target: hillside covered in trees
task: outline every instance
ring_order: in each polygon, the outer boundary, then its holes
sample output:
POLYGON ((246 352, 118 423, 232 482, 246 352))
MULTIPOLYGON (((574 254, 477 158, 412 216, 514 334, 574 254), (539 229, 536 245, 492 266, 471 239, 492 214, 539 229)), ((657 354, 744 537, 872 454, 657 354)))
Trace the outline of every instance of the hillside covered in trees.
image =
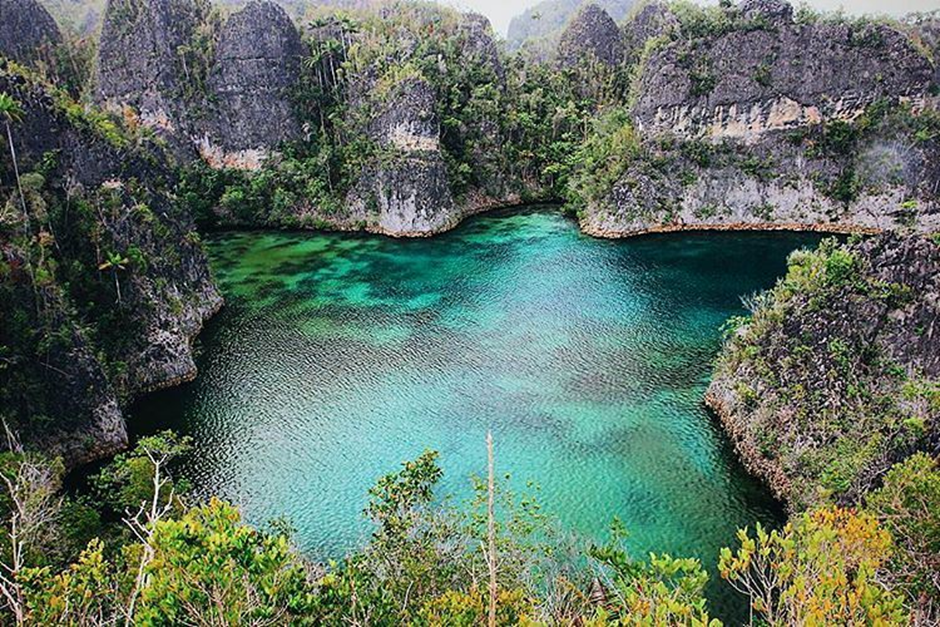
POLYGON ((102 8, 100 34, 78 38, 34 0, 0 0, 0 322, 0 412, 7 442, 0 461, 4 534, 0 541, 0 600, 3 623, 45 624, 716 624, 702 592, 709 575, 698 560, 661 554, 631 556, 616 521, 606 545, 570 537, 530 498, 481 478, 472 502, 454 505, 435 492, 442 470, 430 451, 377 481, 365 513, 375 529, 365 544, 334 564, 312 564, 293 546, 287 522, 256 529, 243 521, 235 503, 193 502, 173 464, 188 448, 187 438, 168 433, 129 442, 123 413, 136 397, 195 378, 193 339, 222 304, 199 235, 218 228, 340 230, 406 237, 435 235, 477 212, 535 202, 558 202, 590 236, 620 237, 660 231, 787 229, 866 234, 792 254, 787 275, 771 291, 749 297, 750 317, 731 320, 707 398, 745 463, 789 508, 782 529, 746 528, 720 557, 716 576, 744 595, 754 624, 936 624, 940 619, 940 361, 940 251, 940 23, 934 14, 893 22, 813 13, 778 0, 753 0, 707 7, 681 2, 644 4, 621 16, 589 3, 558 22, 557 42, 546 51, 506 50, 482 16, 418 2, 328 4, 315 10, 254 0, 236 8, 197 0, 111 0, 102 8), (82 490, 66 489, 65 472, 99 459, 82 490))

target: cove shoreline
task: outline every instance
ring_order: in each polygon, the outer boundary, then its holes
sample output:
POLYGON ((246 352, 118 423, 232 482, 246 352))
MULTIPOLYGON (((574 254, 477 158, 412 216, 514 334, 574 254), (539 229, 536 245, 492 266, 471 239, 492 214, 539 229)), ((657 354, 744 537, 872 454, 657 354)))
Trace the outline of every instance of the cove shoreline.
MULTIPOLYGON (((580 233, 594 238, 607 240, 632 239, 647 235, 706 232, 774 232, 852 234, 878 234, 880 229, 845 223, 783 223, 673 224, 626 231, 599 229, 563 210, 563 203, 559 200, 483 204, 458 216, 446 225, 434 230, 415 232, 398 232, 368 227, 364 229, 344 228, 340 225, 333 225, 329 228, 311 227, 296 227, 292 228, 235 226, 228 228, 213 228, 202 232, 206 234, 233 232, 278 232, 304 234, 339 233, 357 236, 378 236, 404 240, 429 239, 451 231, 475 217, 493 213, 546 209, 550 208, 576 223, 580 233)), ((734 449, 736 456, 748 473, 770 489, 774 497, 789 509, 790 505, 785 496, 788 484, 780 469, 763 464, 755 448, 748 446, 737 431, 729 409, 715 392, 715 380, 711 382, 702 400, 712 415, 717 418, 734 449)), ((152 393, 170 389, 192 382, 198 377, 198 366, 194 367, 180 376, 159 382, 136 393, 129 403, 129 407, 143 400, 152 393)), ((204 328, 226 306, 223 297, 202 320, 200 324, 188 337, 189 347, 193 348, 204 328)), ((134 443, 129 441, 125 448, 115 450, 73 468, 71 472, 83 474, 82 467, 97 466, 130 447, 134 443)))

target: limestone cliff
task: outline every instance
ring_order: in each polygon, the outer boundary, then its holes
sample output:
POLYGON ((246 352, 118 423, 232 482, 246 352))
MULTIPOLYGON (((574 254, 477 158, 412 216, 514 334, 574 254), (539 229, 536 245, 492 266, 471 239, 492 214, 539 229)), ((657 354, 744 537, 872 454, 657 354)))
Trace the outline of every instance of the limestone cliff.
POLYGON ((227 19, 219 37, 209 83, 215 105, 212 128, 200 141, 200 153, 212 164, 253 169, 259 167, 268 151, 282 142, 298 138, 300 128, 289 95, 299 80, 301 58, 304 52, 299 33, 285 11, 272 2, 254 0, 227 19))
POLYGON ((938 117, 933 85, 934 65, 903 31, 879 22, 795 21, 791 6, 782 0, 748 0, 737 7, 713 10, 711 18, 685 22, 672 18, 668 29, 627 28, 638 69, 630 100, 631 112, 644 144, 643 156, 631 162, 605 199, 593 203, 583 214, 582 224, 589 233, 611 236, 693 228, 802 228, 828 230, 876 230, 901 227, 927 232, 940 229, 938 117))
MULTIPOLYGON (((538 55, 549 57, 557 44, 561 33, 585 3, 583 0, 543 0, 513 18, 508 27, 507 41, 510 49, 526 48, 538 55)), ((633 0, 601 0, 596 3, 602 10, 616 21, 624 20, 634 5, 633 0)))
POLYGON ((219 12, 204 0, 111 0, 108 4, 101 35, 97 66, 97 103, 154 130, 166 140, 176 158, 183 164, 200 156, 215 167, 258 169, 266 156, 282 142, 297 138, 300 127, 291 102, 291 91, 297 87, 304 50, 297 29, 283 9, 269 1, 253 1, 231 15, 222 25, 219 12))
POLYGON ((790 256, 788 275, 772 290, 749 300, 753 313, 748 319, 733 322, 705 399, 720 418, 749 469, 765 479, 779 496, 796 509, 827 499, 854 502, 874 486, 890 465, 917 450, 940 452, 940 244, 931 239, 887 234, 841 246, 832 239, 815 252, 801 251, 790 256))
MULTIPOLYGON (((477 117, 443 127, 441 117, 447 114, 456 93, 465 92, 464 98, 471 102, 475 97, 474 90, 483 86, 498 93, 505 89, 505 73, 488 21, 477 14, 460 14, 441 43, 445 46, 454 45, 456 54, 450 60, 439 53, 438 70, 443 76, 434 81, 424 76, 402 79, 389 88, 385 95, 375 88, 377 78, 368 71, 349 85, 351 109, 371 112, 367 133, 377 147, 377 154, 365 168, 346 199, 350 212, 368 230, 396 236, 427 236, 453 227, 468 215, 493 207, 519 202, 519 192, 501 171, 502 130, 493 116, 477 117), (461 153, 469 172, 470 182, 462 184, 454 179, 468 174, 454 170, 455 153, 461 153)), ((409 39, 405 37, 395 45, 407 48, 409 39)))
POLYGON ((839 22, 807 24, 793 23, 792 8, 782 0, 746 0, 728 19, 733 21, 726 34, 705 37, 691 44, 677 40, 652 55, 645 68, 642 87, 634 112, 639 128, 650 133, 669 132, 686 136, 725 137, 753 141, 766 131, 787 129, 832 119, 851 119, 861 114, 866 106, 882 99, 909 100, 921 106, 928 96, 934 67, 903 32, 879 23, 857 25, 839 22))
MULTIPOLYGON (((256 103, 242 111, 220 116, 220 122, 254 115, 257 140, 271 141, 280 134, 290 156, 269 154, 261 172, 244 172, 237 180, 250 190, 252 176, 278 181, 277 189, 264 188, 265 198, 249 211, 235 203, 217 202, 210 220, 223 225, 259 225, 364 230, 396 236, 427 236, 455 226, 464 216, 491 207, 519 201, 512 177, 499 176, 506 162, 502 155, 504 132, 491 109, 502 101, 507 72, 486 18, 475 14, 463 14, 430 7, 385 7, 369 18, 382 21, 369 29, 335 16, 316 21, 303 48, 308 60, 299 78, 291 79, 294 70, 269 67, 283 82, 279 95, 296 88, 302 95, 276 105, 256 103), (298 116, 287 135, 284 125, 265 129, 262 117, 285 119, 288 103, 298 116), (315 163, 317 171, 295 178, 296 171, 315 163)), ((230 172, 239 160, 219 158, 204 150, 203 155, 212 166, 230 172)), ((218 84, 238 82, 219 78, 218 84)), ((222 56, 224 35, 217 53, 222 56)))
POLYGON ((62 44, 62 37, 54 18, 35 0, 0 0, 0 56, 5 56, 23 64, 30 64, 39 59, 48 63, 54 59, 55 49, 62 44))
POLYGON ((221 304, 189 213, 173 196, 174 174, 161 149, 142 134, 132 133, 115 120, 71 101, 67 96, 0 60, 0 92, 9 93, 24 111, 11 128, 19 165, 21 186, 14 186, 9 152, 4 149, 0 163, 0 196, 4 200, 0 232, 4 262, 0 267, 3 319, 15 322, 3 338, 3 366, 0 376, 4 415, 29 443, 60 453, 72 465, 116 451, 127 441, 120 408, 138 393, 192 378, 195 374, 191 343, 203 323, 221 304))
POLYGON ((626 61, 631 65, 635 65, 641 60, 641 56, 647 43, 669 35, 681 28, 678 18, 672 13, 664 2, 654 1, 646 4, 630 19, 626 20, 622 27, 623 31, 622 35, 626 61))
POLYGON ((455 222, 454 205, 440 148, 440 125, 435 110, 435 92, 426 81, 414 79, 398 85, 379 114, 370 123, 369 135, 379 144, 380 157, 370 164, 350 194, 348 204, 354 214, 365 216, 370 230, 397 235, 413 235, 440 231, 455 222))
POLYGON ((621 32, 612 18, 598 5, 591 3, 582 6, 564 29, 559 40, 557 52, 558 62, 564 67, 570 67, 582 62, 598 62, 612 66, 622 62, 624 49, 621 32))
POLYGON ((199 37, 211 11, 209 5, 191 0, 108 0, 99 43, 96 73, 96 102, 107 109, 120 112, 151 129, 168 142, 175 155, 183 161, 192 157, 192 138, 198 134, 198 124, 193 108, 205 106, 202 100, 206 70, 206 56, 211 43, 211 34, 205 33, 199 37))

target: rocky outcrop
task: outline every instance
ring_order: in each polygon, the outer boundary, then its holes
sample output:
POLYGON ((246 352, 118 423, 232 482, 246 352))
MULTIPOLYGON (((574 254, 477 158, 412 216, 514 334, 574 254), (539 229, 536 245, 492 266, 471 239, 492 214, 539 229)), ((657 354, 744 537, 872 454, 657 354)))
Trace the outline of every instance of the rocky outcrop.
POLYGON ((483 15, 473 12, 461 14, 457 31, 460 37, 460 42, 462 53, 470 62, 488 69, 502 82, 506 76, 489 20, 483 15))
POLYGON ((665 3, 654 1, 643 6, 633 18, 626 21, 623 26, 623 32, 624 52, 627 63, 632 64, 638 63, 645 47, 649 41, 664 37, 678 30, 680 26, 678 20, 665 3))
POLYGON ((209 4, 192 0, 109 0, 102 31, 97 70, 97 100, 105 108, 131 116, 166 140, 177 158, 186 163, 198 155, 212 166, 255 170, 279 143, 297 138, 301 129, 290 97, 298 82, 304 49, 298 31, 284 10, 273 2, 254 0, 235 13, 222 25, 209 4))
MULTIPOLYGON (((539 55, 548 56, 553 51, 562 31, 583 4, 583 0, 543 0, 515 17, 511 20, 508 28, 507 43, 512 50, 522 47, 531 48, 539 55)), ((617 22, 624 19, 629 13, 634 4, 633 0, 600 0, 595 3, 617 22)))
POLYGON ((54 59, 55 48, 62 44, 62 37, 54 18, 35 0, 0 0, 0 56, 5 56, 23 64, 30 64, 38 60, 49 62, 54 59))
MULTIPOLYGON (((28 381, 1 387, 5 390, 27 390, 31 396, 42 398, 42 411, 22 400, 4 404, 25 440, 63 455, 67 464, 80 463, 117 450, 127 441, 119 409, 137 394, 192 378, 195 374, 191 343, 204 321, 221 306, 221 298, 214 285, 192 219, 173 194, 174 173, 160 148, 96 113, 54 97, 40 83, 0 65, 0 91, 10 93, 25 111, 12 130, 26 190, 27 213, 6 214, 4 254, 20 274, 3 278, 4 288, 21 294, 32 290, 15 276, 26 276, 47 298, 6 298, 4 319, 31 320, 36 332, 58 338, 50 344, 15 344, 17 338, 36 337, 24 331, 4 340, 28 381)), ((9 159, 4 153, 0 174, 3 183, 11 181, 9 159)), ((0 187, 0 195, 14 199, 12 187, 0 187)))
POLYGON ((367 228, 374 231, 401 236, 427 235, 451 226, 459 217, 455 213, 444 161, 440 149, 440 127, 435 111, 436 93, 427 82, 419 79, 410 79, 395 87, 383 109, 370 123, 369 134, 379 145, 380 157, 367 168, 347 199, 352 214, 365 216, 367 228))
POLYGON ((623 44, 621 32, 612 18, 596 4, 591 3, 583 6, 565 28, 561 35, 558 46, 557 57, 559 64, 564 67, 572 67, 584 62, 599 62, 613 67, 623 60, 623 44))
MULTIPOLYGON (((287 181, 279 187, 240 195, 252 204, 215 201, 210 218, 214 224, 279 226, 371 231, 396 236, 426 236, 450 228, 473 212, 520 201, 512 177, 501 176, 506 168, 504 145, 506 131, 498 116, 507 87, 506 72, 487 20, 479 15, 458 13, 424 5, 411 7, 383 6, 378 11, 389 30, 360 32, 340 17, 319 19, 310 32, 311 57, 318 62, 304 68, 305 78, 327 93, 320 99, 307 97, 296 103, 306 125, 291 154, 268 158, 264 168, 285 170, 287 181), (346 53, 357 49, 358 72, 348 72, 346 53), (315 163, 323 163, 325 171, 309 172, 315 163), (303 180, 291 180, 290 175, 305 171, 303 180)), ((252 173, 240 173, 238 180, 247 187, 252 173)))
POLYGON ((649 133, 667 132, 687 136, 727 137, 755 142, 763 132, 799 127, 836 118, 850 120, 861 114, 866 106, 883 99, 911 101, 922 107, 928 97, 934 69, 926 57, 912 45, 906 34, 879 22, 860 25, 838 22, 811 24, 793 24, 791 7, 782 0, 748 0, 727 16, 735 26, 727 33, 692 41, 684 39, 669 44, 653 55, 646 66, 634 113, 639 128, 649 133))
POLYGON ((202 156, 213 166, 237 167, 251 169, 258 168, 268 152, 282 142, 298 137, 300 129, 289 94, 298 82, 303 48, 298 31, 284 10, 272 2, 254 0, 227 19, 219 38, 209 85, 216 104, 214 128, 202 138, 199 145, 202 156))
POLYGON ((211 56, 212 33, 200 32, 208 18, 209 6, 190 0, 108 0, 100 37, 96 71, 96 102, 106 109, 125 113, 166 140, 176 156, 185 161, 194 155, 193 138, 199 134, 194 109, 204 109, 207 57, 211 56))
POLYGON ((920 123, 926 128, 940 127, 934 117, 923 121, 901 107, 861 132, 854 125, 814 126, 795 133, 767 133, 761 141, 746 146, 729 140, 715 144, 705 141, 650 141, 645 154, 632 162, 605 199, 582 214, 582 229, 594 235, 614 237, 650 232, 704 229, 780 229, 848 232, 908 229, 924 232, 940 230, 939 180, 940 146, 936 139, 912 140, 910 126, 920 123), (828 146, 832 136, 844 131, 848 136, 859 135, 839 148, 828 146))
POLYGON ((632 96, 632 115, 644 145, 641 156, 631 162, 605 199, 593 202, 582 215, 582 226, 592 234, 614 237, 646 232, 691 229, 801 229, 831 231, 877 231, 902 227, 924 232, 940 229, 938 116, 931 88, 933 66, 904 32, 880 23, 850 23, 822 20, 814 24, 794 23, 792 7, 783 0, 747 0, 735 8, 725 9, 721 21, 713 18, 711 27, 680 25, 653 4, 626 31, 634 58, 641 40, 646 48, 641 77, 632 96), (665 38, 649 38, 655 32, 672 34, 665 38))
POLYGON ((127 443, 127 433, 115 392, 94 352, 86 332, 71 318, 69 307, 60 286, 41 283, 30 269, 30 254, 7 237, 0 237, 0 313, 5 321, 0 327, 0 344, 3 354, 3 365, 0 369, 0 417, 26 443, 60 455, 70 464, 82 463, 121 450, 127 443), (41 347, 37 330, 56 331, 55 340, 41 347))
POLYGON ((932 58, 934 63, 934 84, 933 91, 935 95, 940 95, 940 10, 936 10, 931 13, 912 16, 909 21, 914 41, 919 42, 932 58))
POLYGON ((733 438, 736 449, 752 472, 765 479, 794 510, 828 499, 853 503, 878 483, 885 470, 918 449, 940 454, 940 275, 940 244, 930 239, 887 234, 845 246, 829 241, 816 252, 800 251, 791 256, 789 274, 769 293, 752 298, 753 316, 732 332, 720 355, 706 399, 733 438))

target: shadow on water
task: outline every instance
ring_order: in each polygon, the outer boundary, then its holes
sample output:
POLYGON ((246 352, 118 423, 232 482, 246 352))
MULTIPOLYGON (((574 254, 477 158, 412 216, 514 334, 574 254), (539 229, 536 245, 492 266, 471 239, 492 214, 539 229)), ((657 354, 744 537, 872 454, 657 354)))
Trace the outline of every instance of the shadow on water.
POLYGON ((714 577, 719 548, 733 543, 736 528, 756 522, 780 524, 784 513, 766 489, 742 469, 720 427, 701 403, 724 320, 743 311, 739 297, 771 286, 783 273, 788 252, 820 241, 818 234, 682 233, 616 241, 591 239, 557 211, 537 208, 481 215, 436 238, 411 240, 352 234, 244 232, 218 234, 208 238, 209 255, 228 304, 198 339, 200 376, 193 383, 147 396, 131 409, 130 427, 135 437, 169 427, 194 437, 195 450, 181 469, 193 480, 198 497, 214 493, 238 503, 255 524, 286 514, 298 530, 299 545, 315 559, 334 557, 360 544, 369 531, 361 513, 374 480, 429 447, 440 451, 445 475, 440 491, 462 498, 470 494, 469 475, 485 470, 484 433, 493 429, 500 472, 510 473, 517 489, 532 479, 540 484, 539 500, 563 525, 588 538, 603 539, 613 515, 621 518, 630 530, 629 545, 638 558, 651 551, 699 557, 714 576, 707 589, 713 613, 736 624, 745 619, 745 603, 714 577))

